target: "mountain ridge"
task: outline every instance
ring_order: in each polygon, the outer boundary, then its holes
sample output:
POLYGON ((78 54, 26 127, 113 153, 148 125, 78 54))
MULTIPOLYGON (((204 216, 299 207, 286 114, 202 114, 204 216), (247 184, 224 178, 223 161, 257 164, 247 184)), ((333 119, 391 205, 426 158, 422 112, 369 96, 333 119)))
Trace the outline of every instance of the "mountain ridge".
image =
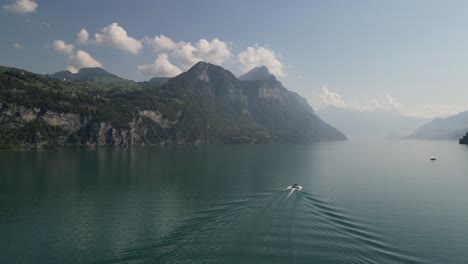
POLYGON ((468 110, 445 118, 436 118, 426 123, 419 127, 413 132, 406 138, 413 139, 441 140, 458 140, 464 136, 468 130, 468 110))
POLYGON ((47 75, 49 77, 55 79, 66 80, 70 81, 74 80, 83 81, 89 81, 96 78, 100 78, 105 77, 107 78, 124 79, 116 75, 110 73, 99 67, 90 67, 88 68, 81 68, 77 73, 73 73, 67 70, 60 71, 53 74, 47 75))
POLYGON ((336 129, 322 121, 302 97, 286 89, 280 82, 258 81, 241 81, 230 72, 219 66, 200 61, 186 72, 162 82, 135 82, 123 79, 109 78, 107 74, 84 81, 76 80, 71 81, 55 79, 45 75, 26 73, 14 68, 0 68, 0 148, 6 149, 17 148, 73 147, 193 144, 204 143, 226 143, 311 142, 335 140, 346 140, 345 136, 336 129))

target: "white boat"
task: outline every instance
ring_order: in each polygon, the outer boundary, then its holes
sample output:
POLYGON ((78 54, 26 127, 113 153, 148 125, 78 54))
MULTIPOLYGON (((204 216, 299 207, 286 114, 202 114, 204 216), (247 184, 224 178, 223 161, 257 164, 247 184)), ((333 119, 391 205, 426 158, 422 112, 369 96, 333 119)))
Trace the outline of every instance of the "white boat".
POLYGON ((295 190, 301 191, 302 190, 302 186, 300 186, 297 184, 293 184, 292 186, 288 186, 287 188, 288 190, 293 189, 297 189, 295 190))

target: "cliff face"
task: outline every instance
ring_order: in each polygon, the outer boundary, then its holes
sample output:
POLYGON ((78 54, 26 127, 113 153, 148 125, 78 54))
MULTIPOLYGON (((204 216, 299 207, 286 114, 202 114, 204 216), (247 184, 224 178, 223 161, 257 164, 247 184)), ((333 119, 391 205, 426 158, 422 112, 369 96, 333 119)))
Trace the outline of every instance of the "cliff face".
POLYGON ((231 73, 218 66, 200 62, 186 72, 176 77, 157 84, 150 82, 137 83, 125 80, 110 79, 99 70, 100 75, 105 77, 93 78, 88 74, 91 81, 68 80, 59 80, 11 68, 0 68, 0 149, 20 148, 71 147, 153 145, 207 143, 255 143, 278 142, 311 142, 327 140, 346 140, 345 136, 321 120, 307 103, 305 99, 283 87, 279 81, 240 81, 231 73))
MULTIPOLYGON (((231 73, 218 66, 200 62, 188 71, 168 81, 161 89, 165 91, 174 93, 176 97, 184 100, 186 106, 204 105, 203 112, 191 117, 196 120, 200 120, 199 124, 207 124, 197 129, 203 131, 204 138, 209 141, 220 136, 224 142, 231 142, 233 138, 238 138, 242 141, 275 141, 300 143, 335 140, 346 140, 345 136, 340 132, 320 119, 314 112, 305 99, 297 94, 286 89, 278 80, 256 80, 242 81, 238 79, 231 73)), ((191 116, 194 111, 184 112, 191 116)))
POLYGON ((145 110, 136 112, 131 122, 129 122, 127 127, 116 127, 110 122, 105 122, 97 120, 92 116, 50 111, 42 112, 38 109, 30 109, 12 104, 2 104, 0 110, 0 123, 2 126, 3 137, 10 139, 9 142, 3 142, 3 148, 18 148, 23 149, 53 147, 79 147, 118 146, 125 147, 134 145, 175 144, 186 143, 181 139, 173 142, 172 139, 164 136, 160 137, 155 141, 148 140, 148 137, 159 136, 152 129, 156 126, 165 129, 169 129, 177 123, 177 121, 168 121, 160 112, 153 110, 145 110))

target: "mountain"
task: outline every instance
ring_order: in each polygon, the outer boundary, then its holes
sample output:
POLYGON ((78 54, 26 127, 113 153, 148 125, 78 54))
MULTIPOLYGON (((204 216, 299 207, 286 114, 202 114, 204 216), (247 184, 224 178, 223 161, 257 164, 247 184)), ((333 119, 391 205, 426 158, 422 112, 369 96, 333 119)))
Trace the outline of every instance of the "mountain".
POLYGON ((46 75, 49 77, 55 79, 62 80, 66 81, 65 80, 71 81, 72 80, 76 80, 78 79, 76 75, 71 72, 67 70, 63 70, 65 71, 60 71, 50 75, 46 75))
POLYGON ((154 77, 147 81, 147 82, 152 85, 161 85, 165 83, 170 79, 166 77, 154 77))
POLYGON ((63 80, 64 79, 70 81, 74 80, 83 81, 89 81, 104 78, 123 79, 113 74, 109 73, 103 69, 98 67, 95 68, 84 68, 80 69, 77 73, 74 74, 67 70, 58 72, 47 76, 51 77, 50 78, 63 80))
POLYGON ((200 143, 253 143, 286 142, 305 143, 330 140, 346 140, 345 136, 337 130, 321 120, 307 103, 305 99, 283 87, 279 81, 241 81, 228 71, 216 65, 200 62, 184 73, 162 82, 135 82, 104 74, 93 75, 102 71, 91 71, 91 76, 78 74, 82 80, 59 80, 46 76, 12 68, 0 67, 0 149, 64 147, 114 146, 191 144, 200 143))
POLYGON ((270 70, 265 66, 260 66, 254 68, 248 72, 240 76, 239 75, 239 80, 246 81, 277 81, 276 77, 268 71, 270 70))
POLYGON ((407 138, 414 139, 442 140, 458 140, 464 136, 468 130, 468 111, 445 118, 436 118, 418 128, 412 133, 407 138))
POLYGON ((105 90, 121 90, 136 89, 137 87, 136 83, 132 81, 124 79, 116 75, 110 73, 101 68, 98 67, 94 68, 84 68, 80 69, 77 73, 72 73, 66 70, 62 71, 46 76, 50 78, 64 81, 81 82, 85 82, 89 85, 96 87, 100 87, 100 89, 105 90))
POLYGON ((161 87, 173 91, 178 91, 177 97, 196 105, 204 105, 204 113, 192 118, 204 120, 211 130, 218 134, 217 127, 226 128, 241 137, 247 137, 249 133, 255 131, 269 134, 274 141, 293 142, 308 142, 330 140, 343 140, 347 139, 342 133, 324 122, 316 115, 305 99, 295 93, 288 91, 279 81, 242 81, 238 79, 231 73, 218 66, 206 63, 200 62, 187 72, 180 75, 170 80, 161 87), (212 113, 218 113, 214 117, 212 113))
POLYGON ((322 109, 317 112, 324 120, 345 133, 350 139, 396 139, 404 137, 413 131, 422 124, 428 121, 428 119, 424 118, 411 117, 405 116, 400 113, 395 111, 377 110, 372 110, 362 111, 343 109, 330 106, 329 107, 322 109))

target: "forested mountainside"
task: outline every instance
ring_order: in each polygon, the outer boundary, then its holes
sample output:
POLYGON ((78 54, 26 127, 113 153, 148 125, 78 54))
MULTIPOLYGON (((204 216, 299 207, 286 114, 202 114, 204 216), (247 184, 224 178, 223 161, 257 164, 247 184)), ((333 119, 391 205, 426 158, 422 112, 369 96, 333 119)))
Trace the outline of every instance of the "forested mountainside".
POLYGON ((345 136, 333 127, 322 121, 304 99, 297 94, 287 90, 277 79, 241 81, 230 72, 218 66, 200 61, 189 70, 173 78, 154 78, 146 82, 136 82, 124 79, 98 68, 85 68, 75 74, 65 71, 50 75, 41 75, 14 68, 0 67, 0 149, 61 147, 117 146, 210 143, 227 143, 310 142, 336 140, 346 140, 345 136))

